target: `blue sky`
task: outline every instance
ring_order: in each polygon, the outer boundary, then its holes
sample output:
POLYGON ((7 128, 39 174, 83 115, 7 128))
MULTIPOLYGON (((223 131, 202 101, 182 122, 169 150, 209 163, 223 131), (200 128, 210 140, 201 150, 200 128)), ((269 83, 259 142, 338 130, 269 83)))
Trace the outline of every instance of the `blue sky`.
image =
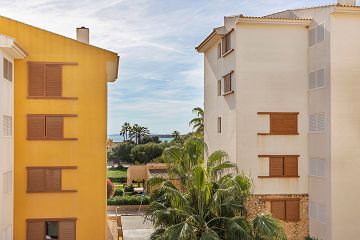
POLYGON ((108 112, 108 133, 118 133, 122 124, 126 121, 149 127, 151 133, 170 133, 175 130, 184 133, 190 131, 188 123, 192 116, 191 109, 203 105, 203 57, 195 51, 195 47, 211 32, 214 27, 221 26, 223 22, 223 16, 239 14, 259 16, 286 9, 332 3, 337 0, 75 0, 64 0, 60 1, 50 0, 0 0, 1 6, 0 11, 1 15, 19 20, 69 37, 75 37, 75 28, 81 26, 90 27, 90 43, 95 45, 118 52, 121 57, 118 82, 109 85, 108 112))

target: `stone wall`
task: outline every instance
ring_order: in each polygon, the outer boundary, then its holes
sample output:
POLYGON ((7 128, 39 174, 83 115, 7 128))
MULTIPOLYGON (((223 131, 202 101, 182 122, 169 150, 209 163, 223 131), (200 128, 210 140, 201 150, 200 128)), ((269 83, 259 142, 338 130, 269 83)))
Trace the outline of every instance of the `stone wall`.
POLYGON ((309 224, 308 211, 308 195, 289 195, 252 195, 248 200, 246 205, 248 211, 248 215, 250 219, 254 218, 256 214, 263 213, 271 213, 271 202, 265 199, 290 198, 295 198, 300 199, 300 221, 296 222, 282 222, 287 236, 288 240, 304 240, 305 237, 308 236, 309 232, 308 228, 309 224))

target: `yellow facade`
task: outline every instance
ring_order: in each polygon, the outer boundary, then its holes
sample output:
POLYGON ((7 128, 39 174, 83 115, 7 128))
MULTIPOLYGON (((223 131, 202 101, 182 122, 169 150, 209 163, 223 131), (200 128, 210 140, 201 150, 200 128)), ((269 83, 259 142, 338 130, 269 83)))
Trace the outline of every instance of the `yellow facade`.
POLYGON ((115 80, 110 76, 109 65, 117 71, 118 57, 116 53, 88 45, 26 24, 2 17, 0 17, 0 33, 13 37, 28 54, 27 59, 15 61, 15 133, 14 198, 14 240, 26 240, 26 219, 49 218, 77 218, 76 225, 76 240, 104 240, 106 236, 106 136, 107 124, 107 80, 115 80), (63 66, 63 97, 75 97, 79 99, 28 99, 27 61, 56 62, 77 62, 76 66, 63 66), (77 114, 77 117, 65 118, 64 133, 66 138, 77 138, 77 140, 65 141, 67 140, 37 141, 27 140, 27 125, 26 118, 27 114, 77 114), (50 193, 27 193, 27 179, 26 168, 30 166, 76 166, 77 169, 63 170, 62 183, 64 189, 76 189, 78 192, 50 193))

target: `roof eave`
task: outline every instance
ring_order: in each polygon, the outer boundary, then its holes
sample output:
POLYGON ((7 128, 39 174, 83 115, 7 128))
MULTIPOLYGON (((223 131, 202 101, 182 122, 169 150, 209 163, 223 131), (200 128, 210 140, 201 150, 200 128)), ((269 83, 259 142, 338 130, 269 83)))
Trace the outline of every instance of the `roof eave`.
POLYGON ((295 25, 299 25, 310 26, 311 24, 312 19, 299 19, 293 18, 295 19, 287 18, 277 18, 259 17, 240 17, 237 23, 237 24, 241 23, 256 24, 278 24, 295 25))

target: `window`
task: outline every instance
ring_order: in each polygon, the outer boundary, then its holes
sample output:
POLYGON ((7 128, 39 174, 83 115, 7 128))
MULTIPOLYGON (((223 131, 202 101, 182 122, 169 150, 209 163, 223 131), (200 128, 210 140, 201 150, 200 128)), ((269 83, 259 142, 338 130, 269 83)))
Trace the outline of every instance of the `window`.
POLYGON ((300 220, 299 209, 300 201, 297 199, 281 200, 283 199, 277 200, 275 199, 271 201, 271 211, 274 217, 281 220, 286 221, 298 221, 300 220))
POLYGON ((310 176, 319 177, 325 178, 326 176, 326 163, 325 159, 315 159, 311 158, 309 164, 309 174, 310 176))
POLYGON ((221 80, 218 80, 217 85, 217 95, 220 96, 221 96, 221 80))
POLYGON ((31 114, 27 116, 27 139, 30 140, 76 140, 76 138, 64 138, 64 117, 76 117, 77 115, 70 114, 56 115, 47 115, 35 114, 31 114))
POLYGON ((27 219, 27 240, 37 240, 48 239, 71 240, 76 240, 76 219, 53 219, 55 220, 48 219, 44 220, 40 219, 27 219))
POLYGON ((230 32, 225 35, 222 39, 222 55, 224 55, 230 51, 231 49, 231 33, 233 30, 230 31, 230 32))
POLYGON ((12 82, 12 62, 9 61, 5 58, 3 58, 3 77, 8 80, 12 82))
POLYGON ((224 79, 224 94, 231 93, 233 91, 232 84, 232 82, 234 73, 232 70, 232 72, 228 74, 223 77, 224 79))
POLYGON ((325 39, 325 25, 323 24, 321 24, 317 26, 310 30, 309 31, 309 45, 310 47, 316 45, 316 44, 324 41, 325 39))
POLYGON ((325 69, 322 69, 309 73, 309 90, 311 90, 324 87, 325 85, 325 69))
MULTIPOLYGON (((29 91, 29 97, 40 98, 62 98, 62 69, 63 65, 77 65, 77 63, 46 63, 32 62, 28 62, 28 69, 29 91)), ((71 97, 67 99, 77 99, 71 97)))
POLYGON ((272 177, 298 177, 298 156, 270 156, 269 159, 269 175, 272 177))
POLYGON ((10 240, 14 239, 12 237, 12 225, 9 225, 3 229, 2 234, 2 239, 5 240, 10 240))
POLYGON ((12 116, 3 115, 3 136, 10 137, 12 136, 12 116))
POLYGON ((217 46, 217 58, 220 59, 222 55, 221 47, 221 43, 220 42, 217 46))
POLYGON ((322 132, 325 130, 326 124, 326 115, 323 111, 323 113, 319 113, 311 114, 309 116, 309 133, 317 133, 322 132))
POLYGON ((221 117, 218 117, 217 120, 217 127, 218 133, 221 133, 222 129, 222 126, 221 117))
POLYGON ((76 169, 76 167, 50 167, 52 168, 46 167, 27 167, 27 192, 31 193, 50 192, 73 192, 76 190, 62 190, 62 169, 76 169))
POLYGON ((300 113, 288 112, 282 112, 284 113, 276 112, 258 112, 258 114, 265 114, 270 115, 270 133, 258 133, 258 135, 298 135, 298 114, 300 113))
POLYGON ((13 181, 12 176, 12 171, 8 171, 10 172, 3 173, 3 194, 5 195, 11 193, 12 191, 13 186, 12 181, 13 181))

